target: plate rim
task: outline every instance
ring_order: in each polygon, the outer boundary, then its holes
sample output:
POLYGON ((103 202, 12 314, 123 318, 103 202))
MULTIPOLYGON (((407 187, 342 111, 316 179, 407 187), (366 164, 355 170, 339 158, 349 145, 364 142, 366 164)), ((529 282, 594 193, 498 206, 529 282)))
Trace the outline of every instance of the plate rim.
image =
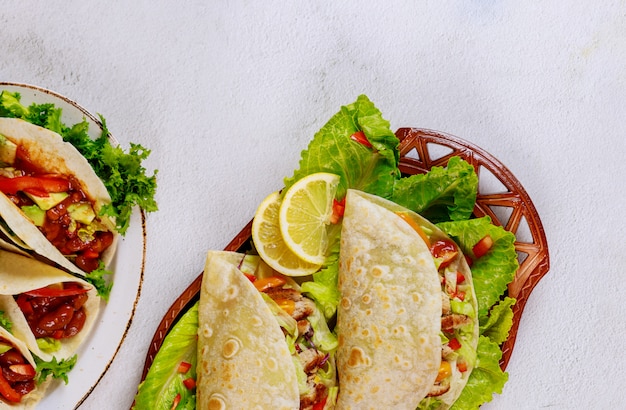
MULTIPOLYGON (((119 342, 114 350, 113 355, 109 358, 101 373, 88 390, 84 392, 73 408, 76 409, 82 405, 100 382, 108 371, 121 348, 127 336, 135 315, 143 285, 145 271, 147 251, 147 238, 146 215, 145 211, 137 207, 133 212, 138 212, 141 222, 141 247, 142 251, 138 284, 137 291, 132 304, 132 308, 127 322, 119 342)), ((39 86, 27 83, 7 81, 0 81, 0 91, 7 87, 22 88, 46 94, 50 96, 61 100, 76 109, 96 125, 102 130, 103 126, 102 121, 85 108, 72 99, 55 91, 39 86)), ((119 141, 109 132, 108 137, 113 145, 120 146, 119 141)), ((78 348, 85 348, 84 343, 78 348)))
MULTIPOLYGON (((507 188, 516 190, 525 209, 531 216, 534 223, 534 230, 529 226, 532 232, 536 233, 539 244, 538 261, 532 267, 531 272, 524 273, 522 287, 516 290, 521 296, 513 306, 513 325, 506 341, 501 344, 502 352, 501 369, 505 370, 512 354, 522 314, 528 298, 534 287, 548 272, 550 266, 548 244, 541 219, 530 197, 521 183, 509 169, 497 158, 478 146, 454 135, 425 128, 401 127, 394 133, 400 139, 400 169, 414 173, 422 173, 434 166, 445 166, 450 157, 459 155, 468 161, 479 172, 479 166, 486 166, 507 188), (429 156, 429 143, 437 144, 438 141, 445 141, 445 146, 453 147, 452 151, 424 164, 424 158, 429 156), (406 155, 415 148, 422 159, 411 159, 406 155), (418 146, 410 145, 418 138, 418 146)), ((178 319, 197 297, 200 290, 203 272, 201 272, 175 300, 162 318, 152 338, 146 356, 141 381, 144 380, 168 332, 178 319)), ((231 241, 223 250, 236 251, 251 238, 251 220, 231 241)), ((518 279, 519 268, 512 283, 518 279)))

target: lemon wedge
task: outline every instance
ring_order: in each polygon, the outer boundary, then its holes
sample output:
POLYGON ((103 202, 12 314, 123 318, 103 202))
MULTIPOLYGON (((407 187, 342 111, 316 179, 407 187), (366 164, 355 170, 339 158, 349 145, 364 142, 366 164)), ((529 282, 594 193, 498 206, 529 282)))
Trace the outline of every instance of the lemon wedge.
POLYGON ((301 259, 292 252, 287 246, 283 240, 279 226, 279 210, 281 202, 279 192, 274 192, 265 198, 258 208, 253 220, 251 233, 254 244, 260 257, 272 268, 280 273, 290 276, 303 276, 311 274, 319 270, 320 265, 307 262, 301 259))
POLYGON ((279 211, 279 225, 283 240, 291 251, 301 259, 307 262, 321 265, 324 261, 328 241, 327 228, 330 223, 333 210, 333 201, 341 178, 334 174, 321 172, 309 175, 299 180, 285 192, 279 211))

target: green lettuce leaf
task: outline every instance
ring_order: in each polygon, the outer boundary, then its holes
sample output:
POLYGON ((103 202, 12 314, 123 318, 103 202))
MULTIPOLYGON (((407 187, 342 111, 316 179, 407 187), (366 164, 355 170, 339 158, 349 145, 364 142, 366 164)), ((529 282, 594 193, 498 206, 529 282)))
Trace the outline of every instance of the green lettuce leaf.
POLYGON ((37 383, 43 383, 50 375, 55 379, 62 379, 66 385, 69 381, 67 375, 75 365, 77 360, 77 354, 69 358, 59 361, 54 357, 49 361, 45 361, 34 355, 36 366, 36 376, 37 383))
POLYGON ((512 281, 519 266, 516 251, 514 246, 515 238, 514 234, 499 226, 492 225, 490 217, 484 217, 462 221, 444 222, 437 225, 457 242, 465 255, 473 255, 472 247, 487 234, 491 236, 494 243, 489 252, 480 258, 475 259, 471 268, 474 286, 477 298, 479 317, 479 321, 482 325, 487 320, 489 309, 500 300, 507 290, 508 284, 512 281))
POLYGON ((3 117, 18 118, 22 118, 26 117, 30 114, 28 108, 22 105, 20 102, 21 95, 18 93, 11 93, 7 91, 2 91, 0 94, 0 116, 3 117))
POLYGON ((108 303, 113 284, 110 279, 113 275, 113 271, 107 270, 103 262, 99 261, 98 268, 88 273, 85 278, 88 283, 92 284, 96 288, 98 296, 99 296, 108 303))
POLYGON ((331 242, 329 245, 328 254, 325 261, 325 266, 319 271, 313 274, 313 280, 305 282, 301 284, 301 292, 306 293, 308 297, 316 301, 327 320, 329 320, 335 315, 339 301, 341 296, 338 287, 339 260, 340 242, 340 227, 338 224, 335 229, 331 229, 329 235, 331 242))
POLYGON ((499 364, 502 354, 498 345, 485 336, 480 336, 477 351, 477 360, 476 365, 473 370, 463 391, 451 408, 454 410, 473 410, 477 409, 484 403, 491 401, 494 393, 500 394, 508 378, 508 374, 502 371, 499 364))
POLYGON ((480 326, 480 334, 486 336, 493 342, 499 345, 507 339, 513 323, 513 314, 512 307, 515 303, 516 299, 509 297, 505 297, 505 298, 492 307, 489 313, 489 317, 484 324, 480 326))
POLYGON ((465 220, 470 218, 476 201, 478 182, 478 178, 472 165, 458 157, 451 157, 446 167, 433 167, 428 173, 411 175, 397 180, 394 187, 392 200, 397 203, 410 209, 420 214, 434 223, 453 220, 465 220))
POLYGON ((196 379, 198 311, 197 301, 180 319, 172 328, 164 340, 162 346, 156 356, 144 381, 139 385, 138 392, 135 397, 134 410, 167 410, 171 408, 173 401, 177 394, 181 395, 181 404, 186 407, 179 408, 195 408, 195 389, 189 390, 184 385, 182 381, 190 377, 196 379), (184 374, 178 371, 178 366, 183 361, 192 364, 191 368, 184 374))
POLYGON ((337 198, 343 198, 348 188, 355 188, 387 198, 391 196, 395 180, 401 176, 397 167, 399 156, 398 147, 399 141, 390 128, 389 122, 382 118, 382 114, 366 96, 360 95, 354 103, 344 107, 327 122, 322 129, 315 134, 307 149, 302 152, 299 167, 290 178, 285 178, 284 183, 287 189, 302 177, 319 172, 327 172, 339 175, 341 179, 337 192, 337 198), (371 149, 353 140, 349 137, 358 131, 363 131, 371 144, 371 149))

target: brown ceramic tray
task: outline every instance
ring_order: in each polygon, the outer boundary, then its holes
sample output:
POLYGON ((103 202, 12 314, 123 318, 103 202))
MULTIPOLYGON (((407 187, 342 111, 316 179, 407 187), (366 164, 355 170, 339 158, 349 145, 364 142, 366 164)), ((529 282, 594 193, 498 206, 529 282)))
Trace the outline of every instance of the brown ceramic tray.
MULTIPOLYGON (((530 198, 521 184, 501 162, 480 148, 454 136, 430 130, 411 128, 401 128, 395 134, 401 140, 400 151, 400 171, 407 175, 427 172, 432 166, 445 166, 450 156, 459 156, 474 166, 479 178, 479 185, 477 201, 473 212, 476 217, 490 216, 494 224, 501 225, 516 235, 515 245, 518 255, 520 266, 514 280, 509 286, 508 295, 518 300, 513 307, 513 325, 508 338, 502 345, 503 354, 500 364, 502 370, 506 368, 513 349, 521 316, 528 297, 536 284, 549 270, 548 246, 543 228, 538 214, 530 198)), ((163 318, 149 346, 142 377, 144 379, 167 333, 181 315, 198 299, 202 277, 201 273, 178 298, 172 305, 163 318)), ((251 221, 242 230, 224 249, 234 251, 247 248, 250 242, 251 221)))

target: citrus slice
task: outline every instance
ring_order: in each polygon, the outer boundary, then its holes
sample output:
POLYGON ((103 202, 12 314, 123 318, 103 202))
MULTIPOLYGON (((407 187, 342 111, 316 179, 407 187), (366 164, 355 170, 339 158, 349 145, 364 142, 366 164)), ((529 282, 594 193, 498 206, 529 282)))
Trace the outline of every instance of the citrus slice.
POLYGON ((300 258, 310 263, 320 264, 324 262, 328 242, 327 233, 327 227, 330 223, 332 212, 333 201, 340 179, 338 175, 323 172, 309 175, 299 180, 285 192, 279 212, 279 225, 283 239, 288 247, 300 258))
POLYGON ((307 262, 301 259, 292 252, 283 241, 279 226, 279 210, 281 202, 279 192, 274 192, 264 199, 258 208, 252 223, 252 238, 258 253, 263 260, 271 267, 275 270, 285 275, 292 276, 303 276, 311 274, 317 271, 320 267, 320 265, 307 262))

